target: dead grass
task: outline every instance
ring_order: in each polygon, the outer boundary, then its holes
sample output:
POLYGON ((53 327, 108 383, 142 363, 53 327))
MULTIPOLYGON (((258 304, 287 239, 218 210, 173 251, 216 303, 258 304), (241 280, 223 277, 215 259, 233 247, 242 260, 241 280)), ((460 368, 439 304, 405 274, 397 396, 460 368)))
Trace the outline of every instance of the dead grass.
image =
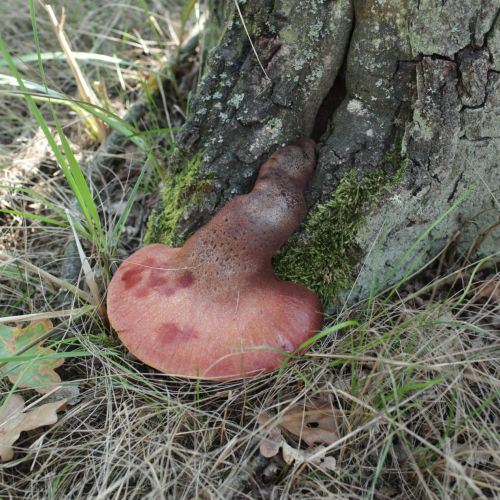
MULTIPOLYGON (((492 497, 500 495, 499 390, 499 273, 489 262, 477 268, 464 261, 459 267, 443 266, 440 277, 428 270, 401 287, 389 302, 382 296, 347 310, 331 321, 358 320, 359 325, 317 342, 308 353, 281 372, 238 383, 200 384, 164 376, 130 358, 103 320, 96 315, 71 315, 57 319, 51 346, 60 351, 77 349, 88 351, 90 356, 68 360, 58 371, 64 382, 62 390, 71 400, 56 426, 23 434, 17 444, 15 460, 0 465, 1 498, 304 498, 467 498, 492 497), (279 414, 297 403, 306 404, 315 398, 328 403, 338 416, 340 439, 328 445, 327 452, 338 461, 334 471, 315 465, 287 465, 279 454, 266 460, 258 453, 263 434, 255 417, 261 413, 279 414)), ((71 229, 30 220, 13 213, 1 215, 1 249, 15 258, 0 261, 0 308, 3 316, 78 309, 83 303, 36 271, 37 267, 84 288, 83 280, 66 269, 75 257, 66 249, 72 240, 71 229), (28 269, 15 260, 20 257, 36 267, 28 269)), ((93 0, 63 1, 67 11, 67 32, 76 50, 98 54, 112 54, 157 70, 173 42, 168 36, 168 23, 175 25, 180 9, 164 0, 147 3, 166 37, 162 37, 148 20, 138 1, 96 7, 93 0)), ((74 209, 73 196, 21 99, 0 95, 0 182, 30 188, 61 208, 74 209)), ((143 154, 130 145, 112 153, 112 161, 88 173, 106 227, 111 229, 140 171, 143 154)), ((105 80, 112 109, 122 113, 140 94, 145 73, 141 70, 84 65, 90 80, 105 80)), ((2 34, 16 55, 35 54, 27 2, 20 0, 0 7, 2 34)), ((114 259, 119 260, 140 244, 158 178, 152 170, 139 196, 114 259)), ((84 165, 96 150, 77 115, 65 107, 57 108, 76 155, 84 165)), ((11 210, 49 216, 54 214, 30 193, 3 188, 0 203, 11 210)), ((75 95, 75 86, 65 62, 49 62, 46 68, 49 86, 68 95, 75 95)), ((48 21, 37 6, 41 43, 45 51, 59 51, 48 21)), ((183 106, 176 103, 177 94, 171 87, 166 100, 174 126, 181 123, 183 106)), ((148 122, 154 151, 169 148, 159 131, 165 124, 148 122)), ((104 256, 83 240, 84 250, 93 266, 105 270, 104 256)), ((39 82, 35 63, 22 68, 26 76, 39 82)), ((191 68, 184 71, 186 88, 196 70, 196 61, 191 61, 191 68)), ((288 444, 303 449, 304 444, 287 435, 288 444)), ((4 379, 0 383, 2 396, 11 389, 4 379)), ((39 397, 23 390, 30 403, 39 397)), ((104 288, 105 274, 95 278, 104 288)))
POLYGON ((64 336, 59 349, 79 347, 92 352, 92 357, 69 363, 59 371, 69 386, 78 386, 80 392, 58 423, 43 433, 35 432, 21 440, 16 460, 1 467, 2 480, 12 498, 20 491, 26 497, 49 496, 79 498, 158 498, 164 496, 175 498, 267 498, 272 497, 317 498, 321 496, 396 498, 471 498, 498 494, 499 445, 498 440, 498 307, 473 295, 483 285, 479 280, 463 303, 458 302, 459 291, 432 303, 375 303, 372 317, 358 309, 348 313, 362 319, 359 327, 340 337, 323 342, 284 372, 241 383, 200 385, 163 376, 128 358, 125 352, 98 320, 85 319, 60 328, 64 336), (329 453, 337 459, 336 471, 322 470, 321 466, 288 467, 279 456, 266 460, 259 458, 260 432, 254 416, 262 411, 279 412, 298 402, 306 402, 319 397, 340 412, 341 439, 329 445, 329 453))

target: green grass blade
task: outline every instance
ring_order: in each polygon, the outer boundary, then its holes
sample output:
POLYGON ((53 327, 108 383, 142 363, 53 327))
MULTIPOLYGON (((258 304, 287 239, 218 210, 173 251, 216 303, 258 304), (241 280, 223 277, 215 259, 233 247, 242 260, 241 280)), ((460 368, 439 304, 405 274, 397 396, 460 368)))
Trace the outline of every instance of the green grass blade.
POLYGON ((48 224, 66 228, 70 226, 65 222, 53 219, 52 218, 28 212, 11 209, 6 209, 0 208, 0 213, 2 213, 19 216, 25 218, 42 222, 48 224))
POLYGON ((393 431, 387 438, 385 445, 380 455, 375 473, 368 493, 367 498, 373 498, 375 490, 376 485, 384 468, 388 453, 392 445, 395 432, 393 431))
POLYGON ((119 237, 129 216, 132 207, 136 199, 138 190, 142 184, 143 179, 147 168, 148 163, 146 162, 142 168, 140 174, 135 183, 129 196, 126 204, 117 222, 113 228, 111 235, 109 239, 109 247, 113 248, 117 245, 119 237))
POLYGON ((67 140, 57 119, 56 120, 56 125, 66 156, 63 154, 49 128, 48 125, 25 85, 22 77, 13 63, 12 59, 2 38, 0 36, 0 49, 4 58, 7 62, 10 70, 16 79, 19 86, 25 94, 24 97, 29 108, 45 136, 61 168, 73 191, 84 216, 89 226, 88 229, 93 235, 97 244, 102 247, 103 241, 98 238, 95 230, 97 226, 98 234, 104 234, 102 230, 95 206, 89 190, 79 166, 75 159, 67 140))
MULTIPOLYGON (((74 52, 72 53, 76 60, 95 63, 102 65, 109 65, 113 67, 117 65, 128 67, 139 70, 142 72, 155 73, 152 69, 147 67, 122 58, 102 54, 98 54, 87 52, 74 52)), ((53 51, 51 52, 45 52, 38 54, 28 54, 19 56, 15 56, 14 61, 17 67, 28 63, 44 61, 62 61, 66 63, 66 57, 64 53, 60 51, 53 51)), ((4 59, 0 59, 0 68, 8 66, 8 63, 4 59)))
POLYGON ((56 353, 44 355, 43 356, 37 355, 24 354, 8 356, 0 356, 0 363, 8 363, 30 361, 34 360, 57 359, 73 358, 84 357, 89 357, 94 355, 90 352, 86 351, 70 351, 68 352, 56 353))
POLYGON ((65 219, 65 214, 64 210, 59 207, 44 196, 30 188, 25 187, 21 186, 7 185, 0 185, 0 189, 5 189, 17 193, 22 193, 26 194, 33 199, 38 201, 42 203, 45 207, 49 208, 58 215, 65 219))
POLYGON ((22 93, 28 93, 29 95, 33 95, 33 93, 37 93, 41 96, 51 97, 57 99, 67 99, 64 95, 50 88, 41 85, 35 82, 26 79, 22 79, 22 83, 16 78, 10 75, 6 75, 0 74, 0 85, 22 88, 24 92, 22 93))
POLYGON ((359 325, 358 321, 354 320, 349 320, 344 322, 333 325, 321 331, 307 340, 299 346, 298 350, 300 351, 306 349, 319 340, 345 328, 354 327, 359 325))
POLYGON ((58 119, 54 116, 56 126, 64 151, 67 161, 67 170, 65 173, 67 179, 71 181, 75 195, 78 193, 77 199, 79 200, 80 206, 86 218, 92 232, 97 231, 98 242, 104 245, 104 232, 102 228, 97 208, 82 171, 73 153, 58 119))

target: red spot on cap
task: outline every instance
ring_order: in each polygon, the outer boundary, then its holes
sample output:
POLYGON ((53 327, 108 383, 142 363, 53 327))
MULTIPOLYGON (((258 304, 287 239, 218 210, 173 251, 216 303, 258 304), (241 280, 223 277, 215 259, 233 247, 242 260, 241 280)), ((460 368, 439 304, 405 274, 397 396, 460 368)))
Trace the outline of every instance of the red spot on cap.
POLYGON ((170 343, 178 341, 185 341, 193 339, 198 338, 196 331, 192 327, 187 327, 181 328, 176 324, 172 322, 167 322, 160 324, 156 331, 159 339, 164 343, 170 343))
POLYGON ((137 284, 141 281, 144 268, 139 266, 137 267, 133 267, 127 270, 122 274, 121 279, 124 282, 126 291, 137 284))
POLYGON ((173 277, 164 272, 153 269, 150 274, 147 281, 147 285, 153 290, 157 291, 161 296, 167 297, 175 294, 179 287, 173 281, 173 277))
POLYGON ((149 275, 147 282, 147 285, 151 287, 152 288, 157 289, 163 286, 169 282, 168 277, 166 276, 161 272, 154 270, 152 270, 149 275))
POLYGON ((136 287, 134 291, 134 295, 138 298, 143 298, 147 296, 151 293, 151 289, 147 286, 139 286, 141 287, 136 287))
POLYGON ((193 274, 189 271, 186 271, 181 275, 177 278, 176 283, 179 288, 187 288, 191 286, 194 282, 194 278, 193 274))
POLYGON ((176 293, 177 289, 176 288, 172 286, 167 284, 167 285, 160 287, 156 288, 156 289, 162 296, 167 297, 172 295, 176 293))

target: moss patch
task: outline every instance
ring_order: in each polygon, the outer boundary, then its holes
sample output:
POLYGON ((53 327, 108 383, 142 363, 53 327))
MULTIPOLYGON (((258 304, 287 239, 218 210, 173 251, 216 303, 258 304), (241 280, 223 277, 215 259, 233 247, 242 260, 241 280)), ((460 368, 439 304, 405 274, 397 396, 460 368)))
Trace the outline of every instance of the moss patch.
POLYGON ((309 214, 305 221, 303 234, 291 238, 285 247, 275 259, 275 271, 284 279, 302 283, 317 293, 323 304, 330 304, 340 291, 347 289, 353 284, 358 264, 362 257, 362 251, 357 241, 356 237, 364 222, 366 212, 378 202, 383 194, 391 189, 401 178, 405 167, 401 167, 396 173, 389 174, 380 169, 369 173, 360 178, 356 169, 352 169, 343 179, 333 194, 332 199, 323 204, 318 204, 309 214))
POLYGON ((200 167, 203 157, 201 153, 190 159, 171 171, 163 189, 162 209, 154 210, 148 221, 148 228, 145 237, 145 244, 158 243, 167 244, 173 246, 178 246, 183 243, 183 239, 177 236, 176 231, 180 217, 184 214, 189 206, 198 202, 207 191, 211 189, 211 182, 209 178, 200 179, 200 167))

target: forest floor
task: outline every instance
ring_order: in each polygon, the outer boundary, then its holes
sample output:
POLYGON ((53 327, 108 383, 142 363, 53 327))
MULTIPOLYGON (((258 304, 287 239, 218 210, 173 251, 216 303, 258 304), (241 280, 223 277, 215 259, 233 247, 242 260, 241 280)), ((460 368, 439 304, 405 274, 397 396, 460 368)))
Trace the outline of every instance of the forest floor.
POLYGON ((204 61, 203 36, 196 36, 205 16, 197 2, 166 0, 126 0, 115 5, 87 0, 54 1, 54 21, 40 1, 18 0, 0 3, 0 29, 3 52, 0 58, 0 452, 0 498, 151 498, 476 498, 500 496, 499 382, 500 276, 493 258, 475 262, 471 255, 458 255, 451 240, 438 257, 409 278, 361 303, 340 307, 310 349, 276 373, 232 383, 201 383, 165 376, 132 358, 107 323, 102 308, 108 281, 119 263, 141 245, 150 211, 159 200, 159 189, 169 157, 174 151, 175 134, 185 119, 204 61), (71 46, 64 53, 54 25, 61 21, 61 4, 66 8, 63 30, 71 46), (36 409, 50 403, 57 416, 46 420, 36 409), (20 395, 35 424, 29 426, 21 417, 20 395), (86 91, 99 107, 82 104, 86 83, 93 91, 86 91), (82 71, 76 78, 67 60, 68 53, 82 71), (117 120, 128 112, 136 117, 128 123, 117 120), (129 135, 129 140, 117 140, 116 129, 129 135), (7 415, 6 407, 16 401, 18 406, 7 415), (36 331, 28 341, 18 338, 36 331))

